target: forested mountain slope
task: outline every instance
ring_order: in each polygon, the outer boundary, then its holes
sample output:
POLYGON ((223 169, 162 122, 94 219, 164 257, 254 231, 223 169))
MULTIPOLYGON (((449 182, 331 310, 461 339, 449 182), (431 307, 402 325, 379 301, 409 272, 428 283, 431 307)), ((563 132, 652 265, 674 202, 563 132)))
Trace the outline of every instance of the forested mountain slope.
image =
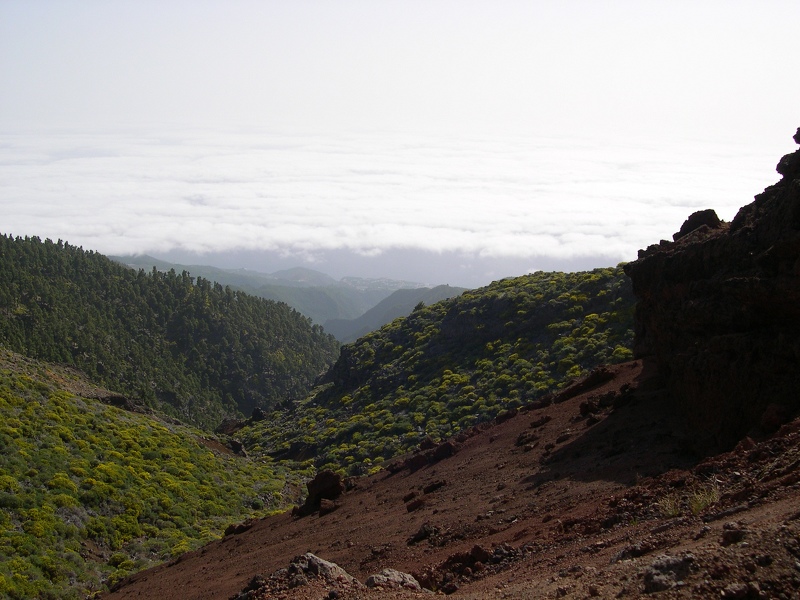
POLYGON ((342 348, 340 358, 325 376, 316 392, 290 410, 273 413, 270 418, 238 433, 250 449, 279 456, 315 456, 318 467, 347 468, 350 473, 361 473, 388 458, 412 449, 427 435, 438 440, 490 419, 502 411, 528 403, 561 387, 599 364, 623 361, 631 357, 634 300, 629 283, 620 267, 580 273, 539 273, 498 281, 485 288, 469 291, 458 297, 421 308, 342 348))
POLYGON ((304 396, 317 376, 337 357, 338 343, 307 318, 283 304, 257 298, 184 273, 134 271, 93 252, 58 241, 4 236, 0 236, 0 345, 32 357, 75 366, 99 383, 194 424, 213 427, 225 417, 238 412, 249 414, 255 406, 266 408, 304 396))
POLYGON ((228 524, 281 507, 291 499, 303 473, 263 460, 255 462, 233 454, 198 430, 115 408, 100 401, 113 393, 92 384, 74 370, 46 364, 0 349, 0 598, 80 598, 136 570, 173 557, 221 535, 228 524))

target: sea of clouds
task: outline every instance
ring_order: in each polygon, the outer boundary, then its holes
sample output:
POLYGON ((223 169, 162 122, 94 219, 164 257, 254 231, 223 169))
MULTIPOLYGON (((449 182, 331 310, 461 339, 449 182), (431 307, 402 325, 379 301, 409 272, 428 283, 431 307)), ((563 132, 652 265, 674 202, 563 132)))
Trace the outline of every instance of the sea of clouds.
POLYGON ((107 254, 164 253, 177 250, 201 254, 242 251, 269 251, 307 263, 324 261, 325 252, 346 252, 362 257, 377 257, 393 251, 410 251, 523 261, 533 270, 553 260, 591 260, 606 264, 635 259, 637 250, 672 235, 691 212, 711 207, 727 221, 758 192, 778 179, 773 169, 783 150, 706 142, 629 141, 548 137, 414 137, 395 134, 295 135, 264 132, 225 133, 194 130, 161 133, 53 134, 11 134, 0 136, 0 204, 2 211, 1 233, 63 240, 107 254))

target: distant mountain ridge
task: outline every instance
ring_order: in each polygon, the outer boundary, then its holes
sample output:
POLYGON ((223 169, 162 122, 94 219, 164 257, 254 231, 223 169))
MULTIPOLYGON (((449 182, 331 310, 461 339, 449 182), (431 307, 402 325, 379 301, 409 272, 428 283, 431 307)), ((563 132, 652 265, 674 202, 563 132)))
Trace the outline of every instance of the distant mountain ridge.
POLYGON ((359 317, 399 289, 415 289, 427 287, 421 283, 380 278, 345 277, 338 281, 327 274, 303 267, 298 267, 267 273, 244 269, 225 269, 204 265, 185 265, 164 261, 148 255, 111 256, 110 259, 134 269, 150 270, 154 267, 163 272, 173 269, 177 272, 188 271, 193 277, 201 277, 260 297, 285 303, 320 325, 335 319, 351 320, 359 317))
POLYGON ((467 288, 452 287, 448 285, 443 285, 432 288, 402 289, 396 291, 359 317, 355 319, 334 319, 325 322, 324 329, 343 343, 349 343, 389 323, 397 318, 408 316, 419 303, 427 305, 458 296, 467 290, 467 288))

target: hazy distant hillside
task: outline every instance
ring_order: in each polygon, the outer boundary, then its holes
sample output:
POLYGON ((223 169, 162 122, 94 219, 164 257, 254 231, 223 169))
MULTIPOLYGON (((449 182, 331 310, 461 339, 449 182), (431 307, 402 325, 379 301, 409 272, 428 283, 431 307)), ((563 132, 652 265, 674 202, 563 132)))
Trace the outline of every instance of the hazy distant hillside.
POLYGON ((503 280, 445 301, 423 307, 342 348, 341 356, 324 378, 325 384, 289 411, 272 414, 272 419, 240 432, 247 445, 256 452, 269 452, 277 456, 316 455, 318 466, 345 467, 355 474, 413 447, 427 434, 438 440, 555 390, 599 364, 624 361, 631 357, 634 300, 629 281, 619 267, 580 273, 539 273, 503 280))
POLYGON ((307 287, 335 285, 337 281, 328 275, 311 269, 300 267, 296 267, 274 272, 266 276, 266 278, 278 281, 285 285, 290 284, 294 284, 300 287, 307 287))
POLYGON ((111 395, 68 369, 35 361, 0 348, 0 598, 86 598, 90 592, 101 588, 103 580, 113 583, 133 571, 173 557, 221 535, 228 524, 281 507, 294 499, 282 497, 287 489, 297 489, 301 472, 291 473, 281 466, 235 456, 200 432, 108 406, 98 399, 111 395))
POLYGON ((426 305, 460 295, 467 289, 444 285, 433 288, 423 288, 398 290, 359 317, 351 320, 337 319, 326 321, 324 325, 325 330, 344 343, 351 342, 368 333, 375 330, 399 317, 408 316, 417 305, 421 302, 426 305))
POLYGON ((398 289, 424 287, 417 283, 397 280, 348 277, 338 281, 323 273, 310 269, 298 267, 268 274, 244 269, 223 269, 201 265, 185 265, 170 263, 145 255, 132 256, 117 256, 112 259, 135 269, 143 268, 149 272, 154 266, 161 271, 187 271, 194 277, 201 277, 267 299, 284 302, 319 324, 334 319, 356 319, 398 289))
POLYGON ((309 318, 314 322, 321 325, 331 318, 354 318, 362 314, 390 294, 391 290, 370 290, 362 291, 340 285, 316 287, 304 287, 268 284, 248 292, 255 295, 272 300, 285 303, 309 318))
POLYGON ((300 314, 284 305, 236 291, 185 273, 131 270, 96 253, 58 242, 0 236, 0 345, 36 358, 78 366, 94 380, 195 424, 214 427, 224 417, 240 411, 248 415, 256 405, 266 408, 304 396, 316 377, 338 356, 338 342, 300 314))

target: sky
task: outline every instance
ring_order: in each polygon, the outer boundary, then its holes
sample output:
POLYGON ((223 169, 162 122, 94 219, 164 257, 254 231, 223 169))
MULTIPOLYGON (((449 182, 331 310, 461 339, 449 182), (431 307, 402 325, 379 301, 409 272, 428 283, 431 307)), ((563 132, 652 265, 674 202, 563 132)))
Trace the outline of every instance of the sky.
POLYGON ((472 287, 533 270, 582 270, 635 259, 637 250, 672 235, 692 211, 713 207, 725 221, 778 177, 773 168, 781 156, 796 149, 791 137, 800 123, 800 79, 792 71, 800 4, 796 0, 642 1, 324 0, 295 1, 1 0, 0 5, 0 233, 55 238, 107 254, 146 253, 184 263, 271 270, 304 265, 333 275, 383 277, 472 287))

